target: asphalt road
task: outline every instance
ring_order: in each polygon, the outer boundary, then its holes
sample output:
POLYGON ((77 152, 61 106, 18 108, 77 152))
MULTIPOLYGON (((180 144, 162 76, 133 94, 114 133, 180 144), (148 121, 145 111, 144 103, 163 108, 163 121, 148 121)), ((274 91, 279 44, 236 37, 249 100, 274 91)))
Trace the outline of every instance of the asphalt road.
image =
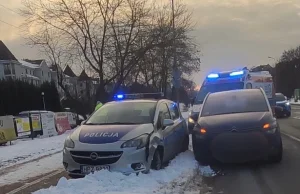
MULTIPOLYGON (((283 119, 279 119, 279 123, 281 128, 284 149, 282 162, 278 164, 255 163, 244 165, 226 165, 218 164, 212 168, 219 172, 218 175, 212 178, 204 178, 203 182, 213 189, 207 193, 216 194, 289 194, 300 194, 300 181, 299 183, 300 175, 300 106, 292 106, 293 111, 291 118, 283 119), (293 139, 285 135, 297 137, 293 139)), ((201 194, 205 192, 200 192, 201 194)))
MULTIPOLYGON (((212 178, 208 177, 195 176, 194 179, 189 186, 190 188, 186 188, 186 193, 209 194, 300 194, 300 115, 300 106, 292 106, 292 116, 289 118, 283 118, 278 120, 281 128, 284 149, 282 162, 278 164, 255 163, 244 165, 224 165, 220 164, 213 166, 213 169, 218 172, 218 175, 212 178), (192 187, 192 190, 197 192, 189 192, 192 187), (295 137, 293 139, 289 136, 295 137)), ((27 187, 17 192, 13 192, 12 194, 17 194, 21 193, 23 194, 38 190, 42 188, 46 188, 52 185, 56 185, 60 177, 64 176, 68 178, 65 172, 55 173, 52 177, 51 174, 48 178, 27 187)), ((11 190, 26 184, 24 183, 21 185, 11 185, 0 189, 0 193, 6 193, 11 190)), ((34 180, 29 180, 28 183, 32 182, 34 180)))

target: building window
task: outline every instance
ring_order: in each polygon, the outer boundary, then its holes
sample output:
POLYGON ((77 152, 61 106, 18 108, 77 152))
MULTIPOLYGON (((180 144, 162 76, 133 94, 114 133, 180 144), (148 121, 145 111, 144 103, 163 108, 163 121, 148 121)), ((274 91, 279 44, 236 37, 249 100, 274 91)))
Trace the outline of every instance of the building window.
POLYGON ((43 70, 42 72, 42 77, 43 75, 43 70))
POLYGON ((27 71, 29 70, 25 69, 26 70, 26 74, 29 72, 27 71))
POLYGON ((12 74, 16 75, 15 74, 15 65, 13 64, 11 64, 12 70, 12 74))
POLYGON ((4 64, 4 74, 7 75, 11 75, 11 71, 10 64, 4 64))

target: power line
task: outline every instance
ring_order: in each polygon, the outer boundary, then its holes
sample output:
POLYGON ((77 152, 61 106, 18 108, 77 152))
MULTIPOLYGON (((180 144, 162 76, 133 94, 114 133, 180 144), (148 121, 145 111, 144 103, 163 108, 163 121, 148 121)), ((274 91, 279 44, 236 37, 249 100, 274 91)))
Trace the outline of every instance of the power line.
POLYGON ((8 25, 16 28, 18 29, 20 28, 12 24, 6 22, 0 19, 0 22, 4 23, 8 25))
POLYGON ((0 6, 13 12, 19 15, 21 14, 12 9, 2 4, 0 4, 0 6))

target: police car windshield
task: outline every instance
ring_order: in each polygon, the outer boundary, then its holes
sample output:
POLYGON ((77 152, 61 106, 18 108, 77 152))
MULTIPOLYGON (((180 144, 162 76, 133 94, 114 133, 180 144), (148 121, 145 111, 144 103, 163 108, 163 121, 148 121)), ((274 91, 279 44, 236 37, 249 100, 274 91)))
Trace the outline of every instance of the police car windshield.
POLYGON ((104 105, 91 116, 85 124, 88 125, 92 125, 125 124, 141 124, 152 123, 154 115, 156 104, 155 102, 141 102, 131 101, 129 102, 128 101, 124 102, 110 103, 104 105))
POLYGON ((209 116, 225 114, 241 113, 252 112, 268 112, 269 110, 266 100, 260 91, 260 90, 255 91, 253 90, 243 90, 243 92, 237 91, 239 92, 231 92, 219 93, 215 95, 210 95, 203 106, 202 112, 201 115, 202 117, 209 116))
POLYGON ((225 91, 239 89, 243 89, 244 87, 244 83, 242 82, 236 82, 232 83, 226 83, 212 84, 206 85, 201 87, 200 91, 199 91, 196 99, 195 104, 202 104, 204 100, 204 99, 209 92, 212 93, 225 91))

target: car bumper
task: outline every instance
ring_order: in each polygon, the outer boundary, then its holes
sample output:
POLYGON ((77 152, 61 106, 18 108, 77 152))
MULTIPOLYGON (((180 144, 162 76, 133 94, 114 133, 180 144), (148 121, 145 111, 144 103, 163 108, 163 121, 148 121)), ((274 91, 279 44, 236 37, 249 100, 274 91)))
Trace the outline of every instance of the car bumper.
MULTIPOLYGON (((107 156, 107 158, 103 159, 92 160, 92 159, 87 157, 78 159, 78 152, 72 149, 64 148, 63 153, 63 162, 65 169, 69 174, 80 175, 87 175, 81 172, 81 166, 109 166, 110 171, 120 172, 126 174, 135 173, 148 170, 150 166, 146 159, 147 155, 146 154, 146 148, 139 149, 133 148, 128 148, 120 150, 114 151, 119 153, 122 155, 119 157, 116 155, 107 156)), ((90 153, 94 151, 87 151, 89 150, 83 151, 82 150, 79 152, 86 152, 90 153)), ((101 150, 97 150, 98 155, 101 155, 101 150)), ((103 151, 107 153, 107 150, 103 151)), ((89 154, 85 154, 86 156, 89 154)))
POLYGON ((281 140, 280 136, 277 132, 273 134, 269 134, 262 132, 243 132, 241 133, 226 132, 218 134, 207 134, 203 135, 199 134, 193 134, 193 145, 194 153, 197 154, 212 157, 223 163, 241 163, 260 160, 267 159, 269 155, 275 153, 280 144, 281 140))
POLYGON ((283 114, 290 115, 291 113, 291 107, 290 105, 282 104, 277 104, 277 108, 275 109, 275 113, 281 115, 285 115, 283 114))

